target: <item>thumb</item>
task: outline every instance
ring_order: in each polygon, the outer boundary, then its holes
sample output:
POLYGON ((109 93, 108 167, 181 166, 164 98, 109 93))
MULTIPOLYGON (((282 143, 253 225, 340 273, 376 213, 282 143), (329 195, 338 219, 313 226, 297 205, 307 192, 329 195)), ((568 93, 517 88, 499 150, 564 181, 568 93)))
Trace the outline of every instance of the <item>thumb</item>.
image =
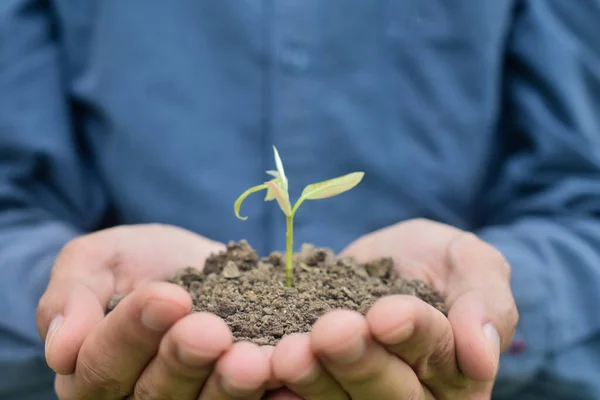
POLYGON ((55 262, 48 287, 39 302, 36 313, 36 321, 40 337, 45 341, 46 349, 46 359, 50 368, 59 374, 70 374, 74 372, 78 353, 83 341, 90 332, 104 317, 105 308, 109 301, 114 289, 114 277, 108 270, 101 267, 109 257, 105 254, 90 254, 88 245, 83 248, 79 238, 65 245, 55 262))
POLYGON ((518 320, 518 313, 510 286, 510 268, 501 253, 469 232, 459 236, 450 244, 448 253, 449 277, 447 288, 448 317, 454 332, 459 366, 462 372, 473 380, 485 381, 494 379, 498 369, 500 355, 512 341, 518 320))

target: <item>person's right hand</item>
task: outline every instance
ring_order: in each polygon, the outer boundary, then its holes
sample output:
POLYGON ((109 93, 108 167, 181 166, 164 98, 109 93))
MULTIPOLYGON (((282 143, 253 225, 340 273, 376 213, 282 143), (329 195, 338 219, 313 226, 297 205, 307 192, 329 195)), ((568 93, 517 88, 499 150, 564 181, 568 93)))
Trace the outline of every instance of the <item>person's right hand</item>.
POLYGON ((221 319, 209 313, 191 313, 191 298, 184 289, 164 281, 179 268, 189 265, 202 268, 207 255, 224 249, 224 245, 179 228, 161 225, 138 225, 112 228, 77 238, 65 246, 56 260, 47 289, 40 301, 37 312, 37 323, 40 336, 46 343, 46 356, 48 364, 57 374, 55 389, 60 400, 93 399, 113 400, 122 399, 260 399, 270 376, 269 353, 253 344, 242 342, 234 344, 230 330, 221 319), (106 306, 115 293, 127 294, 115 309, 105 316, 106 306))

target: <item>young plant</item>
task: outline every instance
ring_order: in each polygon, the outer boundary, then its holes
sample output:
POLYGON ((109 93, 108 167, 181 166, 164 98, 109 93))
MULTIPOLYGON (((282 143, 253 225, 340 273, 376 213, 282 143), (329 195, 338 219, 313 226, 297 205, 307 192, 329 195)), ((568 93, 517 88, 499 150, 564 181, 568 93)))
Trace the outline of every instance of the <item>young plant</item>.
POLYGON ((293 222, 295 214, 301 204, 306 200, 311 200, 322 199, 335 196, 351 189, 357 185, 363 178, 365 172, 356 172, 328 180, 312 184, 305 187, 296 203, 292 206, 289 199, 288 187, 288 183, 280 157, 277 149, 273 146, 276 167, 277 171, 268 171, 266 172, 274 178, 262 184, 252 187, 241 194, 235 202, 234 207, 235 213, 238 219, 246 220, 248 217, 242 217, 239 212, 243 201, 251 194, 263 190, 267 191, 264 201, 270 201, 276 199, 286 218, 286 286, 291 288, 293 280, 293 267, 292 263, 293 247, 293 222))

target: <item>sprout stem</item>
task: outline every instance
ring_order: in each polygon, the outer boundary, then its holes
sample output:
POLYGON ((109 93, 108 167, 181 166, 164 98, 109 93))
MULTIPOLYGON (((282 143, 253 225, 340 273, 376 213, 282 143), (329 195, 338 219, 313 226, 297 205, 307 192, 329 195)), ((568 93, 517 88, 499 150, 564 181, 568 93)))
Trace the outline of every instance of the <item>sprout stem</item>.
POLYGON ((286 287, 292 287, 293 281, 293 257, 293 223, 294 215, 293 214, 286 216, 286 287))

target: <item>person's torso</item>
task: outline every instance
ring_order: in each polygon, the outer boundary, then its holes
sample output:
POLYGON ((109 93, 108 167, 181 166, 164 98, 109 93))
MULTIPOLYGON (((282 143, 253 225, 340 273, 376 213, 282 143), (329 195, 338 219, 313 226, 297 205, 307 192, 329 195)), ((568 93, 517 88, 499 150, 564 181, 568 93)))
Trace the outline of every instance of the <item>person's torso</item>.
POLYGON ((477 201, 492 173, 491 167, 499 143, 497 127, 502 101, 503 47, 511 20, 511 2, 458 0, 298 1, 209 1, 107 0, 101 1, 55 0, 68 87, 77 114, 77 132, 99 172, 120 223, 162 222, 178 225, 222 241, 246 238, 262 253, 284 248, 284 219, 276 203, 263 203, 263 194, 248 198, 241 212, 250 217, 245 223, 234 218, 233 201, 244 189, 269 179, 264 170, 274 169, 272 145, 276 145, 284 161, 293 200, 306 184, 359 170, 367 173, 360 186, 336 198, 303 203, 296 217, 296 244, 310 242, 338 250, 359 235, 408 218, 426 217, 469 229, 477 224, 477 201))

